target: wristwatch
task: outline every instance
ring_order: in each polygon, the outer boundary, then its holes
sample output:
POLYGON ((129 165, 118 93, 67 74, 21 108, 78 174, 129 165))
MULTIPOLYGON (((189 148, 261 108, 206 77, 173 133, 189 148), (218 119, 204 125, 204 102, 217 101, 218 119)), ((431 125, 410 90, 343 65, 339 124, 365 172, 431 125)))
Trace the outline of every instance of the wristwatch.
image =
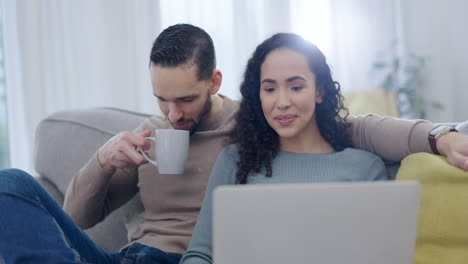
POLYGON ((442 136, 447 134, 450 132, 457 132, 457 131, 453 125, 441 125, 434 127, 430 132, 428 139, 430 144, 430 146, 434 154, 440 155, 439 151, 437 149, 436 143, 438 139, 442 136))

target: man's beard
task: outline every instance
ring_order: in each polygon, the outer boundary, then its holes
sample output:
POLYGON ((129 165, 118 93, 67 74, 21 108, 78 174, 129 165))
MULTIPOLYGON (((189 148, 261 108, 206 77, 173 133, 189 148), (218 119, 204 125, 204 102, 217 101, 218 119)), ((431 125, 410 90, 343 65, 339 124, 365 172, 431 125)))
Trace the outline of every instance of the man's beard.
MULTIPOLYGON (((208 93, 206 99, 206 101, 200 113, 195 119, 191 119, 190 122, 192 122, 192 125, 189 130, 190 134, 191 135, 195 133, 198 129, 200 125, 200 123, 202 123, 210 111, 212 106, 212 103, 211 98, 209 92, 208 93)), ((170 124, 173 126, 174 128, 174 124, 170 124)), ((183 120, 182 120, 180 121, 185 121, 183 120)))

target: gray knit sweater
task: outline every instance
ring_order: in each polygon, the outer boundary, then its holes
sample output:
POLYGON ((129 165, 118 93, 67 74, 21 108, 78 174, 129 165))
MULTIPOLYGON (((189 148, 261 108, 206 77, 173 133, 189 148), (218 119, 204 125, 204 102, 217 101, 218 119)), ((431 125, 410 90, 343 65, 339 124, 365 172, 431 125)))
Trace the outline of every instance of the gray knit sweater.
MULTIPOLYGON (((363 181, 386 180, 387 176, 383 161, 377 156, 371 153, 355 149, 348 148, 343 151, 325 154, 303 154, 280 151, 272 162, 272 177, 265 177, 265 172, 250 174, 247 180, 249 184, 305 183, 324 182, 363 181)), ((189 247, 181 261, 182 264, 187 264, 212 263, 212 192, 217 186, 235 184, 236 180, 236 165, 238 158, 237 147, 234 145, 229 145, 221 152, 211 173, 201 212, 198 219, 189 247)))

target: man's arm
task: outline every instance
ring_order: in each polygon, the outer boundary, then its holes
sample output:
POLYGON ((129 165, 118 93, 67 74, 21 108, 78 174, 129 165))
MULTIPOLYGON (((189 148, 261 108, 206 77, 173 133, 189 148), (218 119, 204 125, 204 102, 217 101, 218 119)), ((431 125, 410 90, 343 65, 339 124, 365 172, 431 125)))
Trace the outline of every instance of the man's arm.
POLYGON ((145 149, 149 146, 144 138, 150 135, 151 131, 148 130, 139 134, 135 134, 128 132, 124 132, 117 135, 110 139, 90 160, 73 178, 67 190, 64 203, 64 209, 72 218, 77 225, 84 229, 93 226, 101 221, 110 213, 124 204, 134 196, 138 191, 137 182, 138 184, 137 168, 146 161, 136 148, 141 147, 145 149))
POLYGON ((72 179, 70 184, 67 189, 64 202, 64 209, 78 226, 84 229, 89 228, 100 222, 109 214, 134 196, 138 190, 137 185, 137 177, 136 172, 130 169, 118 170, 113 173, 108 172, 101 168, 96 153, 91 159, 72 179))
POLYGON ((389 117, 384 117, 373 114, 369 114, 364 116, 350 116, 348 120, 351 122, 351 127, 347 130, 351 134, 354 147, 375 153, 386 160, 393 161, 399 161, 408 155, 413 153, 422 152, 432 153, 428 140, 428 136, 433 126, 431 122, 423 120, 406 120, 389 117))
MULTIPOLYGON (((373 114, 362 116, 350 116, 348 120, 352 123, 347 132, 351 134, 354 147, 375 153, 386 160, 393 161, 399 161, 413 153, 422 152, 433 153, 430 146, 428 138, 430 132, 435 124, 425 120, 406 120, 389 117, 384 117, 373 114)), ((465 170, 468 170, 468 136, 453 132, 439 138, 437 141, 437 148, 441 154, 447 157, 449 163, 465 170)))

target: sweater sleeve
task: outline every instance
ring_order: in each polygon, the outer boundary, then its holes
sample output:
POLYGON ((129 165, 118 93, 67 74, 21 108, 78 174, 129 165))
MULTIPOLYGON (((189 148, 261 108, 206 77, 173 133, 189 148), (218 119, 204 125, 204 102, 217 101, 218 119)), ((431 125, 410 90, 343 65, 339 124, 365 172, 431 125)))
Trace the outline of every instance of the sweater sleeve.
POLYGON ((218 157, 210 176, 203 203, 199 216, 192 235, 192 239, 187 250, 181 260, 180 264, 212 264, 212 217, 213 213, 212 202, 212 195, 215 188, 221 185, 235 184, 236 162, 233 144, 223 149, 223 150, 218 157))
MULTIPOLYGON (((95 153, 85 166, 80 169, 73 177, 67 189, 64 201, 64 209, 78 226, 83 229, 89 228, 100 222, 113 211, 125 204, 128 201, 138 192, 138 168, 118 169, 113 173, 108 172, 101 167, 97 158, 97 153, 95 153)), ((143 131, 147 126, 146 119, 138 128, 132 132, 136 133, 143 131)))
POLYGON ((123 170, 118 169, 114 174, 110 173, 101 168, 95 153, 88 163, 74 175, 67 189, 64 202, 64 209, 78 226, 84 229, 89 228, 102 221, 110 213, 121 206, 138 192, 136 170, 127 169, 123 170))
POLYGON ((386 160, 393 161, 399 161, 410 154, 420 152, 432 153, 428 140, 429 133, 434 124, 425 120, 406 120, 389 117, 384 117, 374 114, 370 114, 363 116, 350 116, 348 120, 352 123, 348 131, 351 135, 354 147, 374 153, 386 160))

